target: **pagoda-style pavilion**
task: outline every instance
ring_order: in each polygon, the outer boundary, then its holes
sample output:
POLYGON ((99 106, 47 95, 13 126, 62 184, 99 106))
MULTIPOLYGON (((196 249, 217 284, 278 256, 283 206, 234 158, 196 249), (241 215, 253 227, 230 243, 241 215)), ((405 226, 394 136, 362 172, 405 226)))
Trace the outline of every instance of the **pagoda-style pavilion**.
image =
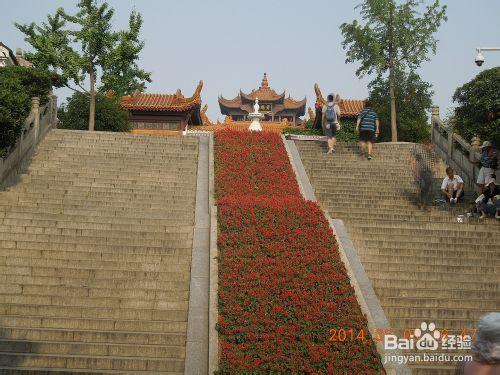
POLYGON ((260 111, 264 116, 263 121, 281 121, 286 120, 294 125, 299 125, 302 121, 299 117, 305 115, 306 99, 298 100, 293 99, 289 96, 285 98, 285 90, 280 94, 276 93, 269 85, 266 73, 264 74, 261 85, 258 90, 252 90, 248 95, 240 90, 239 95, 232 99, 226 99, 220 96, 218 100, 222 114, 227 116, 234 121, 246 121, 249 113, 253 112, 253 105, 256 98, 259 99, 260 111))
POLYGON ((130 112, 133 129, 138 131, 181 130, 185 129, 186 125, 202 125, 202 120, 200 111, 201 107, 201 98, 200 94, 204 83, 200 81, 193 95, 186 99, 179 89, 175 94, 148 94, 136 91, 133 95, 122 97, 121 105, 130 112))

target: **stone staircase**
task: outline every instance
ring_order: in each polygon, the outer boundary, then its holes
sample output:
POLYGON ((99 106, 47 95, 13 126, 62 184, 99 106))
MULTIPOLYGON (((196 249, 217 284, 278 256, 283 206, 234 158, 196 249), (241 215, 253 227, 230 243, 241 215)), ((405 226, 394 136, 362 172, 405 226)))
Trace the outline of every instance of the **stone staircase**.
POLYGON ((185 137, 164 137, 118 133, 52 130, 39 146, 27 172, 18 184, 0 194, 0 373, 124 373, 137 374, 142 372, 181 374, 184 368, 198 150, 198 139, 185 137))
MULTIPOLYGON (((318 200, 324 209, 334 218, 343 219, 359 254, 361 261, 395 333, 402 336, 404 329, 416 329, 423 322, 434 322, 438 329, 447 329, 452 334, 458 334, 465 328, 472 329, 477 319, 485 313, 500 310, 500 223, 492 219, 481 222, 475 219, 465 223, 457 223, 457 215, 467 212, 469 204, 460 204, 455 208, 435 203, 429 212, 423 211, 416 205, 418 191, 414 183, 409 158, 413 144, 377 144, 371 162, 358 155, 357 145, 340 144, 334 155, 325 155, 322 142, 296 141, 301 158, 318 200)), ((438 362, 434 363, 419 363, 412 366, 414 374, 453 374, 456 363, 438 362)), ((439 161, 435 166, 435 194, 439 197, 439 186, 446 166, 439 161)), ((439 350, 440 354, 464 354, 468 351, 439 350)))

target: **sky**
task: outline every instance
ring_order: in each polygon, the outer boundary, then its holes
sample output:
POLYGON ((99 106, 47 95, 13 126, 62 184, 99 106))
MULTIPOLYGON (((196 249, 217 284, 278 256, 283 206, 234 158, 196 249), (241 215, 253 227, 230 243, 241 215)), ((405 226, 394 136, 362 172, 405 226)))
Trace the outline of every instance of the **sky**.
MULTIPOLYGON (((347 99, 365 99, 368 93, 367 86, 372 77, 357 78, 355 72, 358 66, 354 63, 346 64, 339 25, 359 18, 359 13, 354 8, 361 0, 185 0, 107 0, 115 10, 114 26, 118 29, 126 27, 129 13, 134 9, 142 14, 144 21, 141 35, 146 44, 138 65, 152 73, 152 83, 148 85, 146 92, 163 93, 174 93, 179 87, 185 96, 191 96, 199 80, 203 80, 202 101, 208 105, 208 115, 211 120, 222 119, 217 99, 220 94, 229 99, 235 97, 241 88, 245 93, 258 88, 264 72, 268 75, 270 86, 278 92, 284 90, 295 99, 307 98, 307 106, 314 106, 315 96, 313 85, 318 83, 324 95, 331 92, 347 99)), ((436 56, 431 56, 431 61, 423 64, 419 72, 422 78, 433 85, 433 103, 440 106, 443 116, 453 107, 452 96, 455 89, 470 80, 482 70, 500 65, 500 52, 484 52, 485 62, 480 69, 474 62, 477 47, 500 47, 500 0, 441 0, 448 8, 448 21, 442 25, 436 35, 439 42, 436 56)), ((75 11, 77 0, 0 0, 0 41, 14 50, 19 47, 26 51, 30 49, 22 33, 14 27, 14 23, 42 22, 60 6, 68 12, 75 11)), ((57 89, 60 104, 71 93, 68 89, 57 89)))

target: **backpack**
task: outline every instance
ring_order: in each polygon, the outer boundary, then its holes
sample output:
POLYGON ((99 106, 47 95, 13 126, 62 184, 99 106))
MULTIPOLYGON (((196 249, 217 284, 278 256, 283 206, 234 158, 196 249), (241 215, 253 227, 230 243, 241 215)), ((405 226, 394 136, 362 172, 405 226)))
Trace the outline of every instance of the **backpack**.
POLYGON ((337 116, 335 110, 335 105, 329 106, 331 105, 327 105, 326 114, 326 122, 329 123, 336 123, 337 121, 337 116))

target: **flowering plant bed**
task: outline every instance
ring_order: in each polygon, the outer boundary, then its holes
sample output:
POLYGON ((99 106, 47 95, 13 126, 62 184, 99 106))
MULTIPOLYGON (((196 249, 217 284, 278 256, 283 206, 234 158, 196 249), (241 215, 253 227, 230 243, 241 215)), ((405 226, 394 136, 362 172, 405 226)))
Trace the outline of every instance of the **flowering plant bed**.
POLYGON ((339 254, 334 235, 319 206, 302 198, 280 136, 276 134, 223 131, 215 134, 216 193, 218 198, 219 304, 218 326, 220 345, 219 373, 227 374, 287 373, 344 374, 372 374, 383 373, 380 357, 368 332, 366 319, 358 306, 356 297, 339 254), (352 333, 344 336, 335 334, 341 330, 352 333))

